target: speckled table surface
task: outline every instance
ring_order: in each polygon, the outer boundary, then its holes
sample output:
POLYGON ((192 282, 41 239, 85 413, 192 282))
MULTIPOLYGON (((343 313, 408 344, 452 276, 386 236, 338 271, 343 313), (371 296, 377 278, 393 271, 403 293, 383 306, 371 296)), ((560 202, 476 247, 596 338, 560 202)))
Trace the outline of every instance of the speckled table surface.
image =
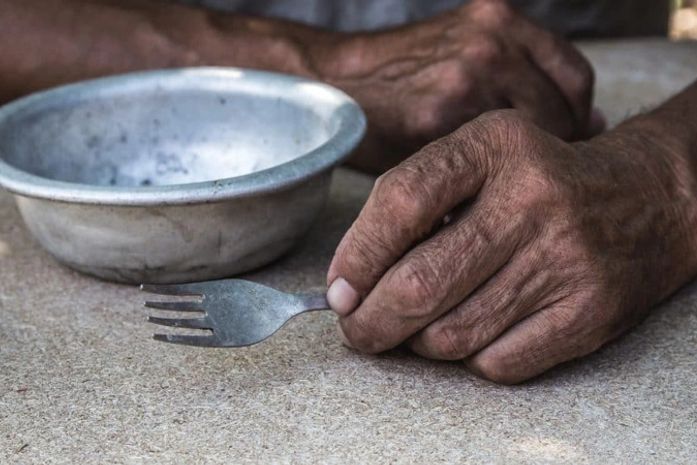
MULTIPOLYGON (((334 317, 327 311, 299 317, 267 343, 241 350, 210 350, 164 345, 149 339, 153 328, 143 323, 142 297, 134 288, 104 283, 77 274, 54 263, 27 233, 9 195, 0 192, 0 464, 175 463, 609 463, 697 464, 697 285, 689 286, 659 308, 635 331, 599 352, 518 387, 499 387, 470 376, 459 364, 425 361, 401 352, 375 357, 358 355, 341 346, 334 334, 334 317)), ((614 122, 643 107, 654 104, 697 77, 697 44, 670 44, 659 40, 587 44, 582 47, 598 68, 598 103, 614 122)), ((372 185, 371 178, 343 169, 336 175, 329 207, 304 244, 282 260, 251 277, 286 290, 319 290, 335 244, 358 212, 372 185)))

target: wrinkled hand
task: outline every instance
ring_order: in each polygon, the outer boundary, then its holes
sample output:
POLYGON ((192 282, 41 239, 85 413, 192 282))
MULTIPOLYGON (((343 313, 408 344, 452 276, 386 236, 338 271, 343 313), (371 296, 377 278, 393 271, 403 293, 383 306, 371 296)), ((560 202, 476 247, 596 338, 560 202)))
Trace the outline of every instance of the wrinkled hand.
POLYGON ((589 62, 568 42, 536 26, 515 12, 502 0, 475 0, 465 6, 426 22, 378 33, 350 35, 331 50, 331 59, 325 59, 325 78, 355 97, 366 111, 370 122, 368 137, 356 165, 378 172, 390 167, 425 144, 454 130, 462 124, 489 110, 507 108, 518 109, 543 128, 565 139, 576 139, 603 129, 602 119, 596 114, 591 128, 591 108, 594 77, 589 62))
POLYGON ((694 185, 689 180, 687 167, 675 166, 662 144, 652 143, 647 131, 630 122, 588 142, 568 144, 536 127, 513 109, 488 113, 432 144, 379 178, 365 207, 340 244, 329 271, 329 301, 340 316, 340 328, 347 344, 363 352, 376 353, 404 344, 423 357, 465 361, 474 372, 499 383, 518 383, 565 361, 588 354, 635 324, 652 307, 696 273, 694 185))

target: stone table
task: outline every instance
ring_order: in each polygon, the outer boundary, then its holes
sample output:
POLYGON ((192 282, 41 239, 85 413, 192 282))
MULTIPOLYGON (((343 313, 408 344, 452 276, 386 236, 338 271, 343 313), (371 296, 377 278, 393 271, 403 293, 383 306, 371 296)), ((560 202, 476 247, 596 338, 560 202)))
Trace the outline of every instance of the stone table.
MULTIPOLYGON (((334 333, 335 318, 328 312, 309 314, 295 320, 273 339, 254 347, 236 350, 209 350, 160 344, 149 339, 154 329, 143 323, 142 296, 133 287, 103 283, 58 266, 27 233, 8 194, 0 194, 0 464, 174 463, 464 463, 697 463, 697 285, 683 289, 632 333, 591 356, 552 371, 538 379, 516 387, 497 386, 471 376, 457 363, 436 363, 396 351, 380 356, 362 356, 341 346, 334 333)), ((663 99, 697 77, 697 44, 645 41, 584 43, 583 48, 598 68, 598 102, 613 122, 663 99)), ((303 245, 282 260, 250 277, 291 291, 323 289, 325 271, 338 240, 358 212, 371 187, 372 178, 343 169, 336 176, 329 207, 303 245)))

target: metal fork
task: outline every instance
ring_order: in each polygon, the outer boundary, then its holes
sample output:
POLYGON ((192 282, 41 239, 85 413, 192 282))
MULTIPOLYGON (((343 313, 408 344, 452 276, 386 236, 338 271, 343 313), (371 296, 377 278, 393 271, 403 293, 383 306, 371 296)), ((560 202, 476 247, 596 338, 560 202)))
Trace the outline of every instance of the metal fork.
POLYGON ((235 279, 173 285, 142 285, 141 290, 150 293, 172 296, 184 296, 199 297, 188 301, 146 301, 145 306, 149 308, 177 312, 192 312, 202 314, 194 318, 166 318, 149 316, 148 321, 160 325, 183 328, 210 330, 213 334, 154 334, 154 340, 195 346, 216 347, 241 347, 256 344, 268 338, 280 329, 288 321, 301 313, 329 309, 325 294, 290 294, 253 282, 235 279))

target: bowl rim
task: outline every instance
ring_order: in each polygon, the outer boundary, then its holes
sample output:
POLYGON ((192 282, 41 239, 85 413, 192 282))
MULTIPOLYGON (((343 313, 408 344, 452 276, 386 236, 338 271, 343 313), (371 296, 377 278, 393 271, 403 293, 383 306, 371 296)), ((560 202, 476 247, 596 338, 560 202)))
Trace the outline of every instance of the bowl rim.
MULTIPOLYGON (((337 120, 336 130, 319 146, 284 163, 243 175, 202 182, 142 187, 106 186, 66 182, 38 176, 11 165, 0 158, 0 185, 15 195, 69 203, 126 206, 178 205, 216 202, 274 192, 292 187, 334 167, 348 157, 364 137, 367 124, 365 115, 359 105, 349 96, 340 90, 315 80, 279 73, 230 67, 196 67, 134 72, 72 83, 31 94, 0 107, 0 128, 14 115, 31 108, 70 98, 118 89, 123 87, 136 88, 157 83, 183 83, 192 79, 229 79, 230 83, 255 80, 271 95, 285 95, 283 90, 303 83, 307 89, 320 89, 325 101, 318 104, 330 105, 330 118, 337 120)), ((3 147, 0 140, 0 155, 3 147)))

